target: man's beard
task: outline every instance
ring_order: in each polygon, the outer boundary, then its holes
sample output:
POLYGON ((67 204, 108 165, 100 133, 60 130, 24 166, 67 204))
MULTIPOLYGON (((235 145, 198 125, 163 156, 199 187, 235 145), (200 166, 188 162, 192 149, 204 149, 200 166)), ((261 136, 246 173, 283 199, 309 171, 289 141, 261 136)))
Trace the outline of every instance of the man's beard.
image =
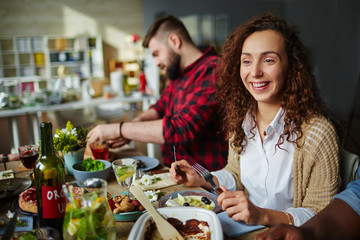
POLYGON ((180 62, 181 58, 180 55, 171 50, 169 53, 169 64, 167 68, 166 69, 166 76, 171 80, 176 80, 181 74, 180 66, 180 62))

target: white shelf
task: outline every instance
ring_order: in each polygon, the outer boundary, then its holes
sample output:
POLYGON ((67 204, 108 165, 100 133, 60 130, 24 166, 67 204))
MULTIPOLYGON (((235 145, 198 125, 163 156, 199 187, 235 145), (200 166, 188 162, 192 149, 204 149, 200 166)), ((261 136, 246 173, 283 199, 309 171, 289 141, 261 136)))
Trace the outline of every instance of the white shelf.
POLYGON ((87 36, 78 37, 48 36, 28 37, 20 36, 12 37, 0 37, 0 78, 31 76, 36 74, 38 69, 44 69, 44 73, 41 77, 49 81, 54 78, 57 78, 57 72, 52 69, 63 65, 71 68, 69 73, 79 73, 83 77, 92 77, 92 70, 96 64, 96 77, 104 77, 102 40, 100 36, 91 37, 87 36), (96 59, 96 63, 92 60, 89 51, 94 52, 96 56, 100 56, 100 60, 96 59), (64 61, 57 61, 57 54, 67 55, 64 61), (74 55, 80 59, 71 59, 74 55), (28 71, 23 71, 24 68, 29 69, 28 71), (100 67, 101 71, 97 71, 100 67))

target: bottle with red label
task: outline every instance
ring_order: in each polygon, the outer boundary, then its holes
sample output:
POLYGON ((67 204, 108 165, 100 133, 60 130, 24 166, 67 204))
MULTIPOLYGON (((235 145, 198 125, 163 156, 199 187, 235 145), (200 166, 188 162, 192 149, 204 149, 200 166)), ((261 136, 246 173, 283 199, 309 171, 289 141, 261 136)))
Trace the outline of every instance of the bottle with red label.
POLYGON ((38 222, 40 227, 52 227, 58 230, 60 236, 62 236, 63 221, 65 213, 66 199, 62 187, 65 182, 65 172, 64 165, 61 159, 55 154, 54 149, 52 133, 52 126, 51 122, 43 122, 40 124, 41 138, 41 155, 35 164, 34 170, 37 200, 38 214, 38 222))

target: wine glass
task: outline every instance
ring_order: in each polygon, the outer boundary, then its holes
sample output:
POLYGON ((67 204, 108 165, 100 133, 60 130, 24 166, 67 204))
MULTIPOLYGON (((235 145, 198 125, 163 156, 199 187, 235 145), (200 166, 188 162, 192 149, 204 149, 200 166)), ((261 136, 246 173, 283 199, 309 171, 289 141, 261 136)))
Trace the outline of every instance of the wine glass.
POLYGON ((135 175, 137 165, 137 161, 135 159, 129 158, 122 158, 124 159, 119 159, 112 162, 112 167, 118 183, 124 188, 128 189, 132 184, 135 178, 136 173, 135 175))
POLYGON ((39 146, 37 145, 30 145, 32 144, 28 145, 20 146, 18 149, 20 158, 25 168, 33 170, 35 163, 39 156, 39 146))
POLYGON ((95 159, 107 160, 109 155, 109 146, 108 142, 104 141, 100 142, 96 142, 91 144, 90 147, 92 153, 95 159))
POLYGON ((27 177, 31 178, 31 175, 33 171, 36 160, 39 158, 39 147, 38 145, 34 145, 30 144, 28 145, 20 146, 18 149, 21 161, 25 168, 31 170, 27 175, 27 177))

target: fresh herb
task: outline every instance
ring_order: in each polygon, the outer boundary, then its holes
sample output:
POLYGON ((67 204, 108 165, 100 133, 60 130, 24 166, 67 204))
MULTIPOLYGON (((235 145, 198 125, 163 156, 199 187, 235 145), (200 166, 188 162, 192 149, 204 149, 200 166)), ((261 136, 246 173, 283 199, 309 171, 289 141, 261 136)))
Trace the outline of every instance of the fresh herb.
POLYGON ((27 226, 27 223, 23 221, 19 220, 17 220, 16 225, 17 226, 23 227, 27 226))
POLYGON ((83 127, 76 127, 76 128, 72 125, 70 121, 68 121, 66 127, 66 128, 61 130, 57 129, 53 138, 54 146, 56 150, 56 151, 60 151, 64 154, 71 151, 76 151, 86 146, 87 141, 86 139, 87 135, 90 130, 91 129, 85 130, 84 131, 83 127))
POLYGON ((93 158, 88 158, 84 160, 83 161, 81 165, 81 170, 84 171, 97 171, 105 169, 105 164, 103 162, 96 160, 91 159, 93 158))
POLYGON ((30 232, 23 234, 17 239, 22 240, 33 240, 37 239, 35 233, 33 232, 30 232))

